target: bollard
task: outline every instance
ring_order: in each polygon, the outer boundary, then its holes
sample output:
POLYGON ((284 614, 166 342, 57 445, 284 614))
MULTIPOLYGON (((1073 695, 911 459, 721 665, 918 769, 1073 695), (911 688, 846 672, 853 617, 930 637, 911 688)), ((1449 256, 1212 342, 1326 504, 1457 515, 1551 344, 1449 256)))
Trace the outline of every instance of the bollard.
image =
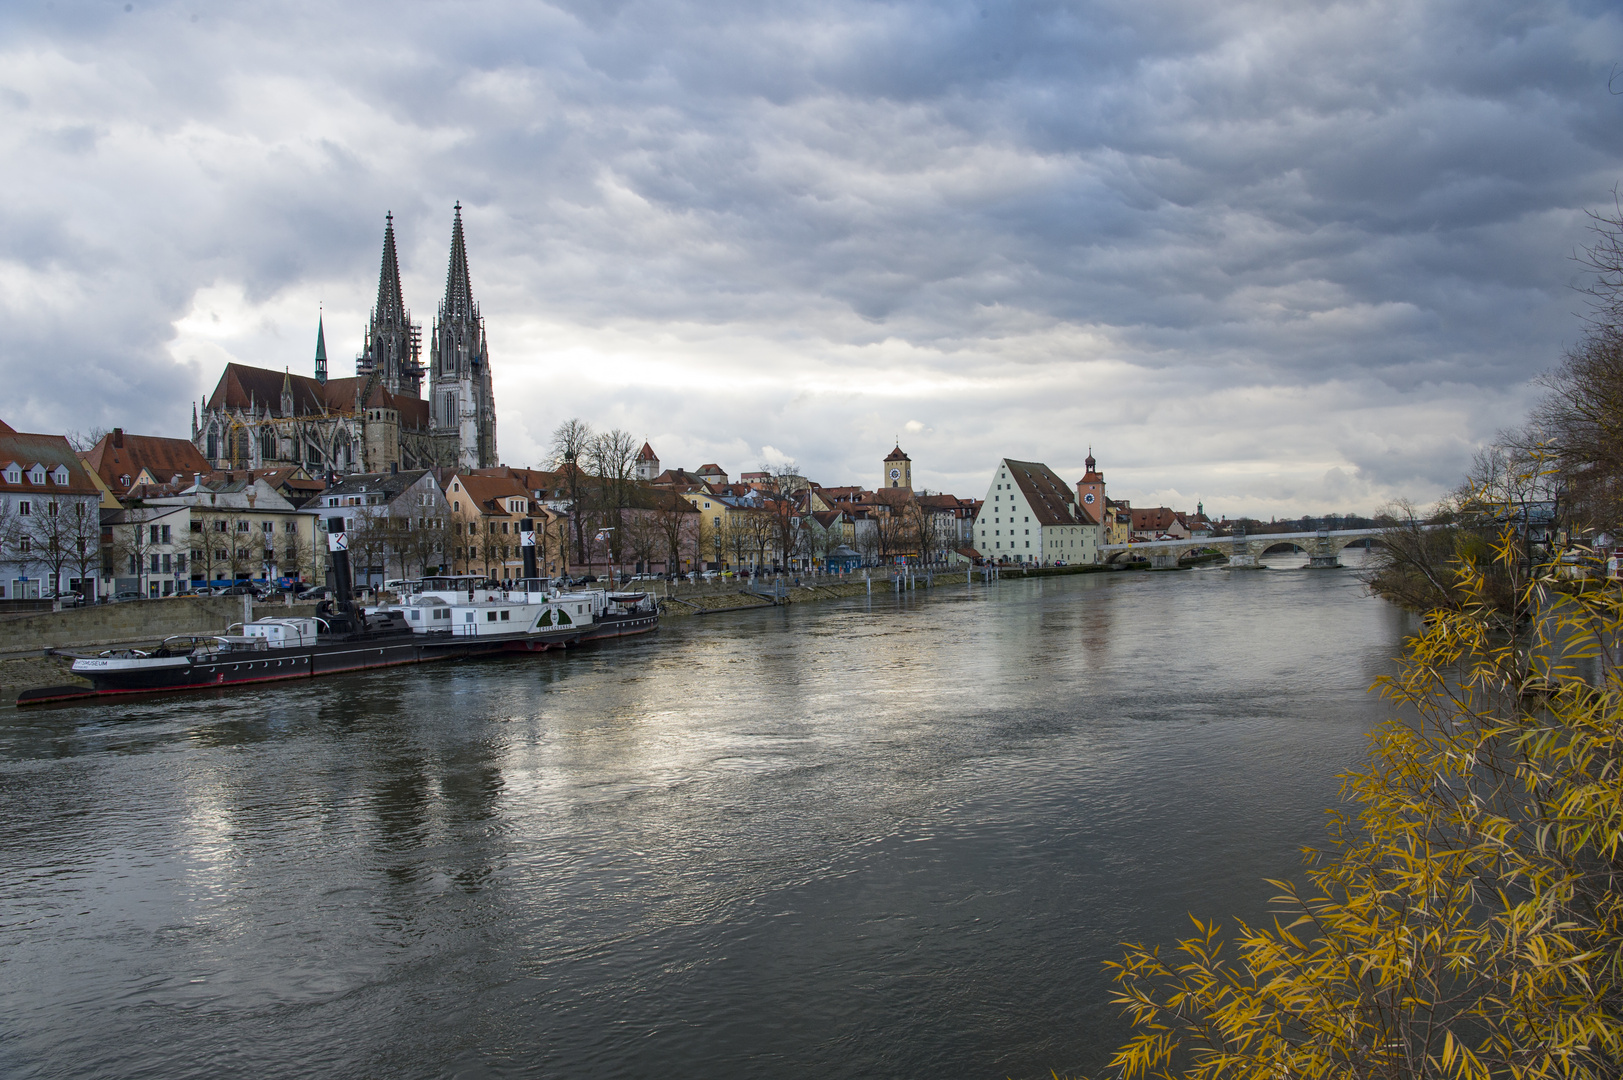
POLYGON ((242 621, 245 626, 252 621, 252 596, 245 593, 242 597, 242 621))

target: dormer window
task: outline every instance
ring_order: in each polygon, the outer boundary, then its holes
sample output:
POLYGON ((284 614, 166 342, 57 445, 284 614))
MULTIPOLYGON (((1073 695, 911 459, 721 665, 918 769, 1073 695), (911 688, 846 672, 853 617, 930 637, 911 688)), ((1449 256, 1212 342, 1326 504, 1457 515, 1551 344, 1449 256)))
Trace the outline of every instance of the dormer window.
POLYGON ((39 485, 43 485, 46 481, 46 473, 44 467, 40 464, 36 463, 29 471, 29 479, 32 484, 39 485))
POLYGON ((66 486, 69 481, 69 473, 65 466, 59 465, 53 475, 54 482, 60 486, 66 486))
POLYGON ((20 467, 13 463, 6 465, 4 473, 5 481, 10 484, 21 484, 21 472, 20 467))

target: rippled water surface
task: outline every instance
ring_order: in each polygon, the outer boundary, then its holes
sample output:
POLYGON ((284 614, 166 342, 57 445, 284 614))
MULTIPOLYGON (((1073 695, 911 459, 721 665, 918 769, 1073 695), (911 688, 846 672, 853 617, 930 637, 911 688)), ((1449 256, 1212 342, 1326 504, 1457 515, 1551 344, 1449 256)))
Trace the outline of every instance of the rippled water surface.
POLYGON ((1095 1068, 1123 1033, 1101 965, 1125 938, 1166 941, 1186 930, 1185 913, 1258 915, 1271 891, 1260 879, 1292 875, 1382 706, 1364 691, 1395 651, 1406 622, 1347 572, 1201 571, 960 586, 902 602, 891 595, 668 623, 657 635, 560 654, 390 671, 279 688, 0 715, 0 1072, 9 1077, 362 1076, 1017 1077, 1095 1068))

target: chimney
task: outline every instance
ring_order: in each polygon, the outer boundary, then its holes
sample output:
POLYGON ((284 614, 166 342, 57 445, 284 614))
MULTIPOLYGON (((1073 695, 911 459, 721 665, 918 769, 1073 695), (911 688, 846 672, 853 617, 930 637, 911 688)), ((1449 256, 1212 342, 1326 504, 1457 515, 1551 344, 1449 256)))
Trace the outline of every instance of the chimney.
POLYGON ((122 428, 115 427, 112 433, 113 437, 112 444, 115 449, 123 449, 123 433, 122 428))

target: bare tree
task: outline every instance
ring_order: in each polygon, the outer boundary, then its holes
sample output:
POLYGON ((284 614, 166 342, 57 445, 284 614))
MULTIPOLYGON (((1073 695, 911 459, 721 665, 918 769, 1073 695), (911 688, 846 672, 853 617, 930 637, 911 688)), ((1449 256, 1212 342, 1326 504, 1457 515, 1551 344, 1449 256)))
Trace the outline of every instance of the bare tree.
POLYGON ((794 462, 786 462, 776 466, 763 465, 761 469, 769 474, 769 484, 761 491, 772 528, 772 539, 783 562, 787 564, 800 547, 802 530, 802 513, 797 495, 805 484, 794 462))
POLYGON ((76 430, 69 430, 65 436, 71 448, 77 453, 81 454, 86 453, 95 447, 107 433, 107 429, 97 426, 92 426, 82 431, 76 430))
POLYGON ((376 506, 356 507, 346 526, 347 548, 351 564, 355 569, 355 578, 357 585, 369 580, 368 576, 373 569, 380 568, 385 573, 391 539, 389 518, 386 513, 376 506))
POLYGON ((1591 312, 1588 321, 1593 330, 1616 333, 1623 328, 1623 199, 1614 188, 1614 208, 1610 213, 1590 212, 1592 243, 1575 259, 1591 273, 1591 281, 1581 289, 1589 296, 1591 312))
MULTIPOLYGON (((665 556, 667 573, 676 574, 681 573, 681 552, 685 542, 690 539, 697 545, 700 537, 698 526, 699 512, 692 504, 674 492, 655 491, 655 507, 652 513, 652 526, 660 541, 665 556)), ((703 562, 702 553, 697 562, 703 562)))
POLYGON ((311 584, 315 583, 320 564, 312 537, 297 528, 293 531, 282 534, 278 557, 283 576, 311 584))
MULTIPOLYGON (((86 589, 86 582, 98 581, 98 576, 94 572, 102 564, 100 511, 99 504, 86 500, 76 500, 66 510, 67 525, 72 548, 70 562, 78 577, 81 589, 86 589)), ((86 590, 86 600, 91 599, 90 590, 86 590)))
POLYGON ((113 532, 112 556, 115 573, 122 572, 136 579, 136 589, 144 599, 148 593, 145 584, 148 573, 148 558, 155 545, 150 538, 148 517, 149 513, 140 507, 124 511, 124 521, 114 525, 113 532))
POLYGON ((755 566, 760 567, 768 564, 767 553, 778 533, 771 509, 759 506, 736 511, 734 517, 735 526, 746 542, 747 550, 755 552, 755 566))
POLYGON ((191 511, 191 548, 192 574, 201 573, 203 582, 217 581, 230 565, 229 536, 229 520, 223 515, 194 507, 191 511))
POLYGON ((611 562, 621 564, 626 537, 624 525, 626 508, 630 505, 632 491, 635 485, 635 465, 637 444, 629 433, 619 428, 598 434, 588 445, 588 460, 591 471, 595 474, 599 528, 608 530, 608 549, 611 562))
POLYGON ((586 561, 585 530, 584 515, 588 484, 584 470, 587 466, 588 451, 595 438, 590 425, 575 417, 559 425, 553 433, 549 468, 558 474, 564 492, 569 501, 578 563, 586 561))

